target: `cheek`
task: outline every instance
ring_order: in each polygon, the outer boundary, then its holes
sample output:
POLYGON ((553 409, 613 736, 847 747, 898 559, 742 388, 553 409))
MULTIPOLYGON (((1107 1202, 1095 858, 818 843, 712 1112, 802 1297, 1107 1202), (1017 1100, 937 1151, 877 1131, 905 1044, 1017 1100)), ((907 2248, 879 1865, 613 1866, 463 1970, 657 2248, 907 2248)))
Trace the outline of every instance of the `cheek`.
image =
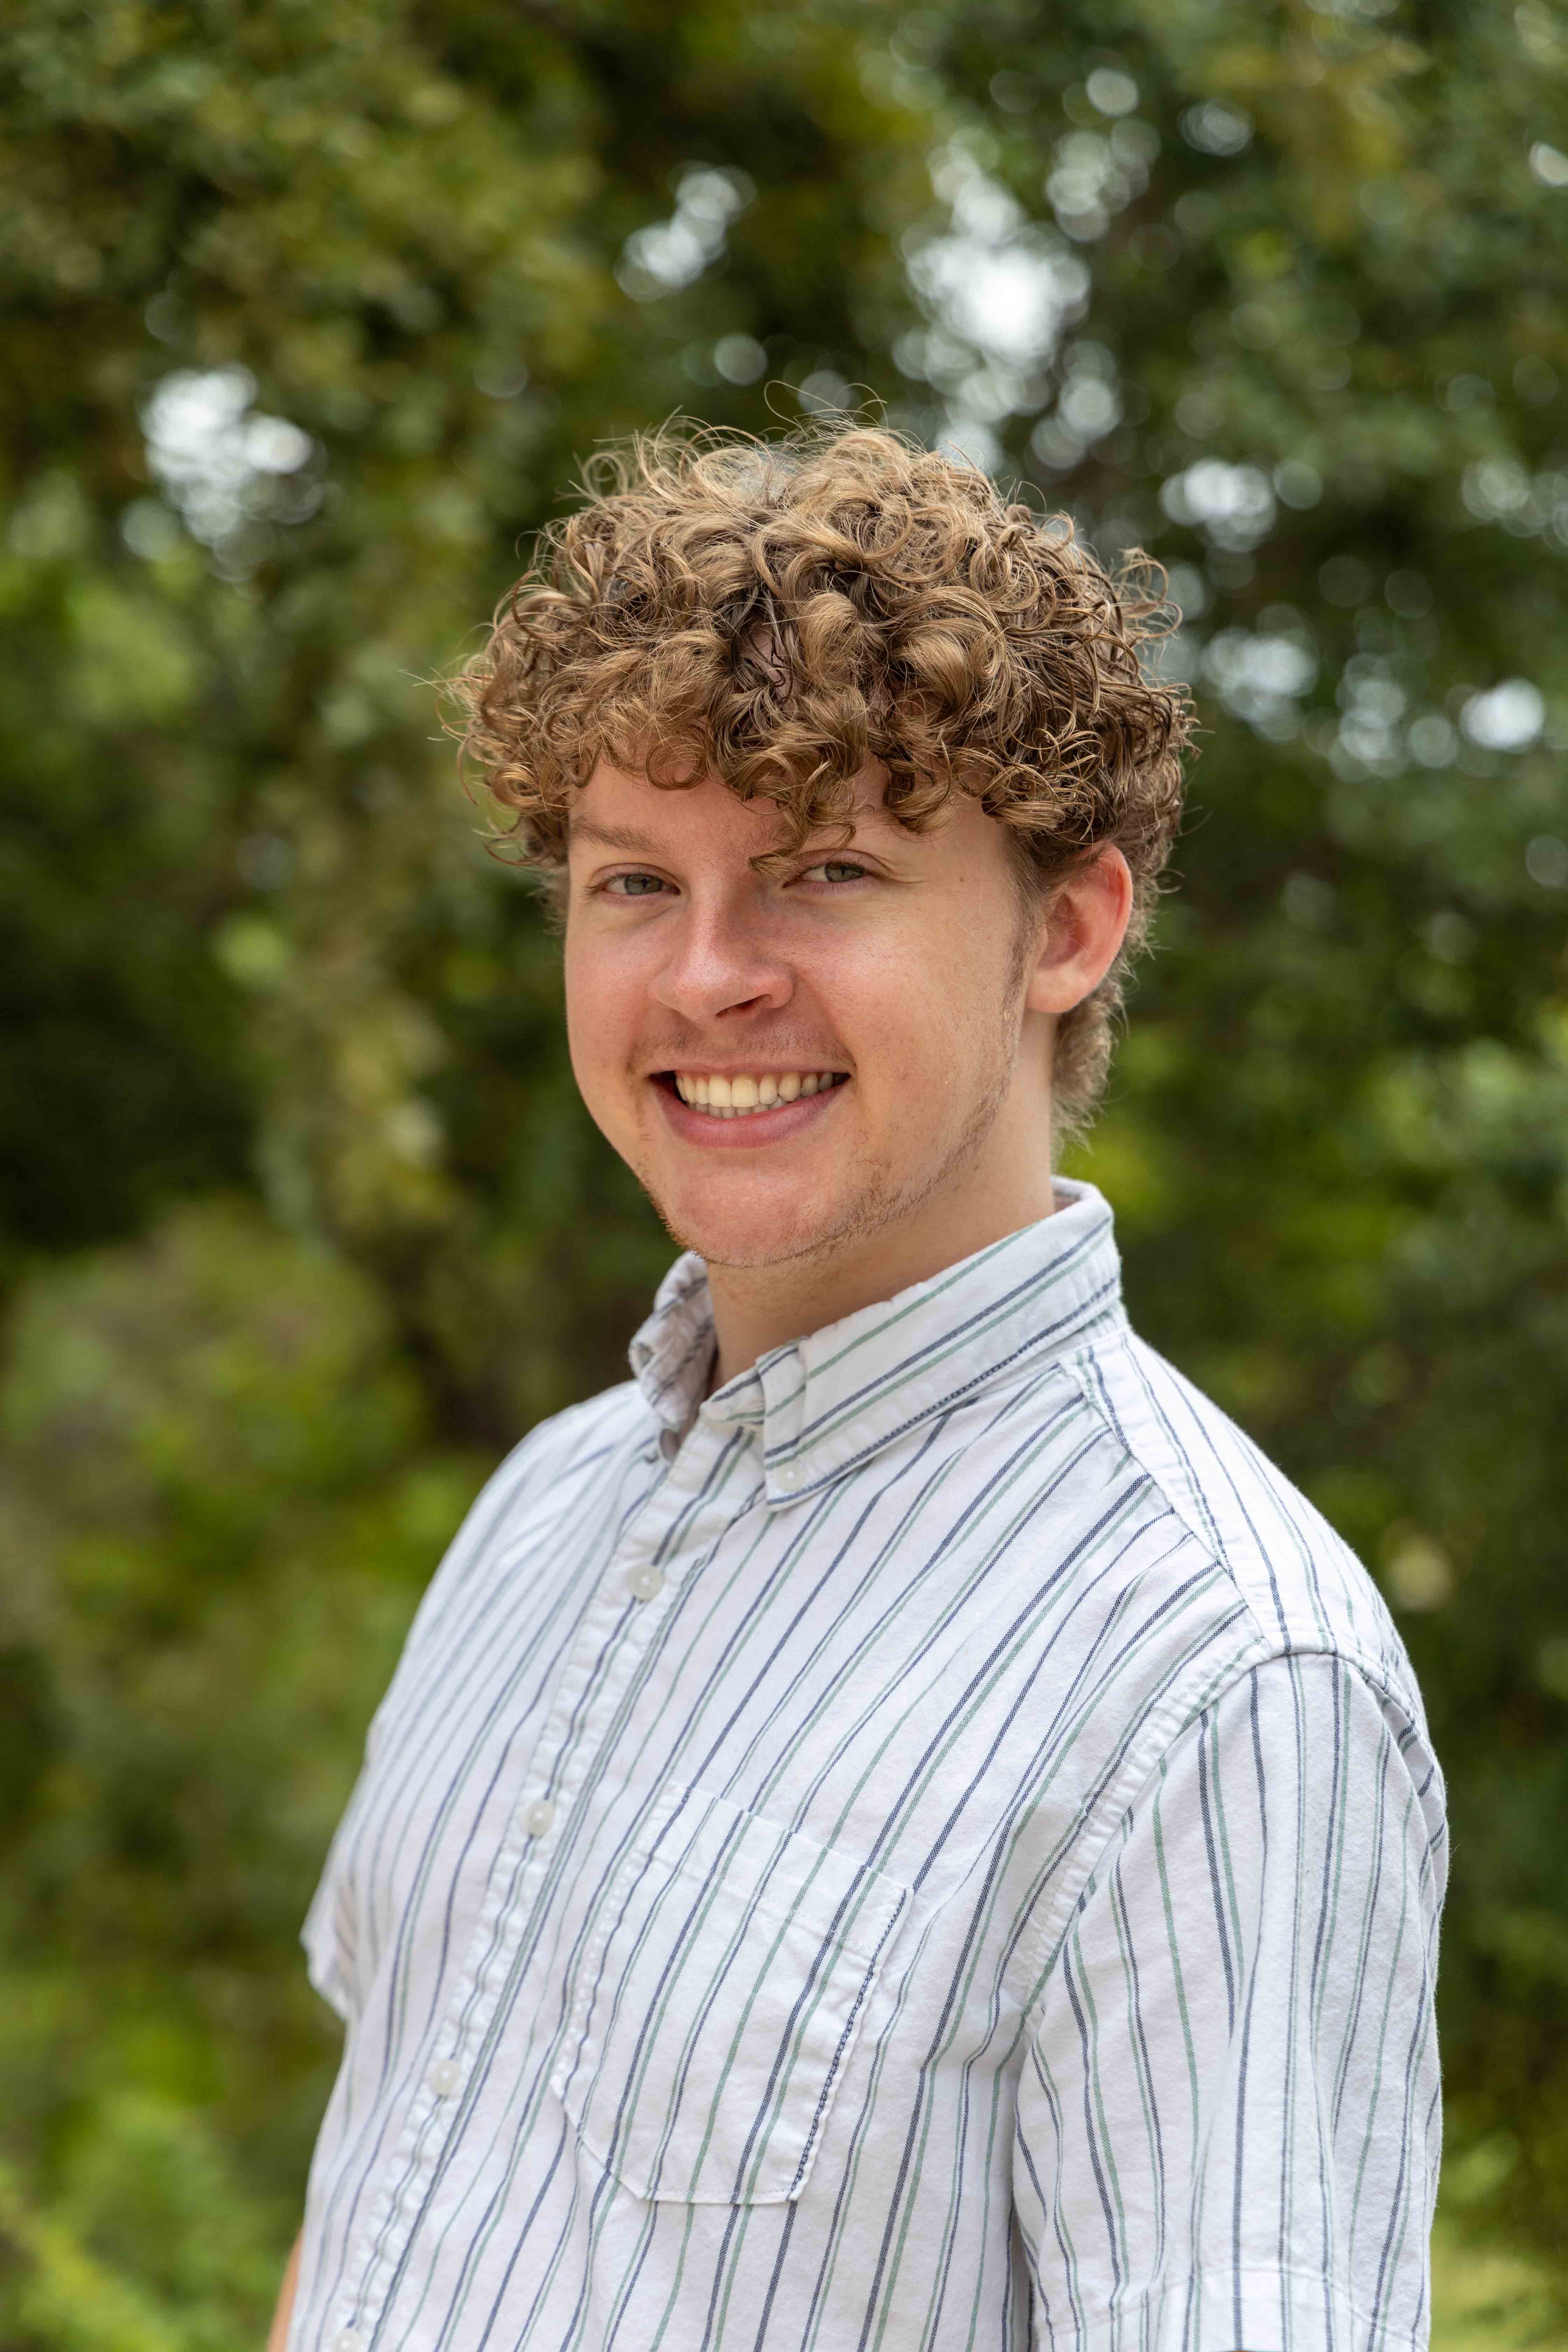
POLYGON ((987 944, 965 938, 962 929, 923 924, 918 933, 889 940, 880 950, 839 977, 837 993, 844 1034, 872 1088, 885 1086, 910 1101, 933 1087, 939 1098, 950 1090, 955 1073, 973 1058, 975 1038, 994 1024, 1004 981, 987 944))
POLYGON ((613 955, 607 955, 600 946, 574 939, 570 923, 563 959, 567 1038, 573 1068, 584 1097, 603 1096, 617 1069, 623 1067, 635 1024, 637 993, 613 955))

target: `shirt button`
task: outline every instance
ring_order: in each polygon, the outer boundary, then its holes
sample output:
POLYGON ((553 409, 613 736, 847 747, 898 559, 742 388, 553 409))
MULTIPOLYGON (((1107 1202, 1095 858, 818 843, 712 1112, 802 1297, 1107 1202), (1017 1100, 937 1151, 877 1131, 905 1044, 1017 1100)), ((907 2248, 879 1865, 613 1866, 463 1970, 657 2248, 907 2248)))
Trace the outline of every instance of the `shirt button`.
POLYGON ((800 1484, 802 1473, 798 1465, 792 1464, 782 1465, 777 1473, 777 1483, 782 1488, 793 1490, 800 1484))
POLYGON ((457 2089, 461 2079, 461 2069, 453 2059, 439 2060, 431 2069, 428 2077, 429 2086, 437 2097, 446 2098, 457 2089))
POLYGON ((664 1572, 655 1562, 645 1562, 633 1569, 628 1574, 626 1580, 627 1588, 634 1598, 639 1601, 647 1601, 657 1596, 663 1587, 665 1580, 664 1572))
POLYGON ((364 2340, 361 2331, 353 2327, 346 2327, 339 2332, 331 2340, 331 2352, 360 2352, 364 2340))
POLYGON ((531 1801, 525 1809, 522 1815, 523 1827, 530 1837, 542 1837, 550 1830, 555 1816, 555 1808, 552 1802, 545 1798, 531 1801))

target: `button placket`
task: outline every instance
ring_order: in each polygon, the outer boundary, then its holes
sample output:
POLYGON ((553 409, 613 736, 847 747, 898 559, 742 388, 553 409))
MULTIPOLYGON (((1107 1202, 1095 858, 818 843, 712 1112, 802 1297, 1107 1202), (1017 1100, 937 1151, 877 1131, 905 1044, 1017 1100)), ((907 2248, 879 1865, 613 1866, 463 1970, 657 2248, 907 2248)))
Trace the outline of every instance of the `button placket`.
MULTIPOLYGON (((704 1475, 703 1446, 687 1444, 680 1468, 661 1463, 641 1507, 631 1518, 586 1611, 522 1778, 525 1787, 554 1789, 554 1801, 537 1796, 515 1810, 497 1852, 479 1915, 442 2023, 442 2038, 475 2051, 485 2047, 549 1864, 549 1851, 540 1851, 550 1828, 576 1793, 616 1720, 623 1697, 666 1612, 626 1605, 634 1573, 644 1587, 633 1596, 642 1603, 658 1596, 668 1580, 656 1555, 704 1475), (581 1698, 597 1668, 599 1687, 585 1710, 581 1698)), ((426 2185, 456 2119, 437 2120, 450 2093, 436 2086, 454 2062, 448 2059, 427 2070, 414 2097, 368 2222, 361 2275, 348 2305, 359 2322, 356 2342, 343 2352, 363 2352, 375 2321, 373 2300, 378 2281, 396 2274, 423 2199, 410 2189, 426 2185)))

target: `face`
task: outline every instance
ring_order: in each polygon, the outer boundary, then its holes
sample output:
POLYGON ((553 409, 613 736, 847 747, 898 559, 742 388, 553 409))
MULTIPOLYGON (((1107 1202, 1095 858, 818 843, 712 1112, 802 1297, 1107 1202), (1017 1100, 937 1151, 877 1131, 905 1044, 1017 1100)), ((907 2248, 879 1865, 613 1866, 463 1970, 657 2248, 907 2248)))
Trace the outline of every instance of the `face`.
POLYGON ((999 825, 965 797, 932 833, 910 835, 882 807, 879 778, 864 778, 852 841, 809 842, 779 870, 758 871, 752 860, 781 845, 785 828, 771 806, 744 804, 716 778, 670 791, 602 761, 574 803, 569 853, 565 971, 573 1068, 592 1116, 642 1182, 675 1238, 718 1266, 760 1267, 856 1251, 983 1171, 990 1139, 1024 1123, 1047 1159, 1051 1008, 1039 1001, 1036 948, 999 825))

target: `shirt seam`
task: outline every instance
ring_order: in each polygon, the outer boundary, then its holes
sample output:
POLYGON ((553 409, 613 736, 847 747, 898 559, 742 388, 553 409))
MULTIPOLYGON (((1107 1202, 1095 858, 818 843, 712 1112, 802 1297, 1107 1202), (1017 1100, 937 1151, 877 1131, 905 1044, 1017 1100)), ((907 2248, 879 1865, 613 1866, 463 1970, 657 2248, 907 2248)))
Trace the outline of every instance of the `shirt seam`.
MULTIPOLYGON (((1085 1868, 1074 1878, 1072 1894, 1048 1923, 1042 1922, 1031 1963, 1025 1964, 1024 1981, 1038 1980, 1022 2012, 1021 2026, 1031 2043, 1040 2030, 1044 2005, 1053 1983, 1072 1924, 1090 1888, 1098 1883, 1102 1864, 1129 1811, 1135 1807, 1173 1744, 1233 1688, 1268 1666, 1324 1656, 1360 1675, 1362 1668, 1354 1656, 1324 1645, 1289 1647, 1270 1643, 1259 1627, 1260 1650, 1252 1655, 1234 1655, 1213 1668, 1189 1701, 1184 1682, 1149 1719, 1148 1735, 1130 1750, 1127 1768, 1117 1776, 1096 1810, 1105 1812, 1105 1827, 1085 1868)), ((1370 1676, 1361 1675, 1376 1696, 1378 1686, 1370 1676)))
MULTIPOLYGON (((1129 1809, 1134 1805, 1173 1741, 1234 1685, 1282 1654, 1264 1646, 1259 1652, 1233 1653, 1221 1662, 1204 1662, 1201 1675, 1184 1680, 1147 1720, 1144 1737, 1133 1742, 1124 1765, 1094 1809, 1104 1820, 1104 1829, 1084 1867, 1074 1877, 1071 1892, 1039 1927, 1032 1961, 1025 1966, 1026 1984, 1038 1975, 1037 1988, 1028 1999, 1022 2021, 1031 2042, 1038 2029, 1041 2012, 1072 1923, 1129 1809)), ((1087 1822, 1079 1826, 1079 1837, 1089 1829, 1087 1822)))
MULTIPOLYGON (((1402 1719, 1427 1744, 1429 1736, 1405 1689, 1392 1680, 1381 1660, 1360 1643, 1341 1638, 1293 1640, 1269 1627, 1240 1578, 1224 1545, 1209 1528, 1194 1524, 1194 1516, 1154 1465, 1129 1442, 1128 1434, 1111 1416, 1088 1371, 1104 1349, 1105 1342, 1097 1339, 1059 1360, 1100 1427, 1215 1568, 1224 1576, 1264 1645, 1264 1656, 1326 1655, 1340 1659, 1361 1674, 1372 1689, 1396 1708, 1402 1719)), ((1134 1337, 1130 1325, 1124 1325, 1113 1343, 1123 1347, 1134 1337)))

